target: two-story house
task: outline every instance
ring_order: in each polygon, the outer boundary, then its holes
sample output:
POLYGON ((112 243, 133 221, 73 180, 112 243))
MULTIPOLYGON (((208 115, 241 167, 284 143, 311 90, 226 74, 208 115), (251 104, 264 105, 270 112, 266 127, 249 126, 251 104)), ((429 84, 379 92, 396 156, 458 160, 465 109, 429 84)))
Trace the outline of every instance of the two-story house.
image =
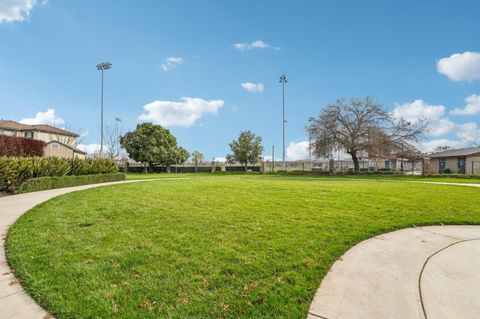
POLYGON ((77 142, 78 134, 71 132, 45 124, 33 125, 29 125, 7 120, 0 120, 0 134, 11 136, 30 138, 42 141, 45 143, 44 150, 44 156, 52 156, 66 158, 85 158, 86 153, 77 148, 77 142))

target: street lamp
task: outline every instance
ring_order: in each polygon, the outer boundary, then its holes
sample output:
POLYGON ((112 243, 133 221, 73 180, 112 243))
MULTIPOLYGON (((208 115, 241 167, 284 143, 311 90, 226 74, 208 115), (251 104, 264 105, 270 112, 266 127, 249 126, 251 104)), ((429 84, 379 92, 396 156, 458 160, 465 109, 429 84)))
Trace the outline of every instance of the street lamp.
POLYGON ((283 116, 282 125, 282 130, 283 128, 282 135, 282 139, 283 151, 282 149, 283 165, 284 169, 287 170, 285 159, 285 122, 286 124, 285 115, 285 83, 287 83, 286 75, 282 74, 279 79, 279 83, 282 83, 282 118, 283 116))
POLYGON ((101 70, 101 140, 100 155, 100 159, 102 156, 104 139, 103 118, 103 99, 104 93, 103 95, 104 81, 104 71, 110 69, 112 65, 110 62, 105 62, 97 65, 97 70, 101 70))

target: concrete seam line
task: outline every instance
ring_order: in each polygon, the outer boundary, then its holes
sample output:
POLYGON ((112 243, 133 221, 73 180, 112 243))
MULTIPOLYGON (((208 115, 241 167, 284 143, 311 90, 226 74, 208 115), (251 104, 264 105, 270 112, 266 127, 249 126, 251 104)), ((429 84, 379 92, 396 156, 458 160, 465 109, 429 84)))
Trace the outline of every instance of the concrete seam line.
POLYGON ((312 312, 309 312, 309 314, 318 318, 323 319, 329 319, 326 317, 324 317, 316 314, 312 312))
POLYGON ((460 238, 448 235, 439 233, 432 231, 427 230, 422 227, 414 227, 414 229, 416 229, 429 233, 440 236, 461 241, 462 239, 460 238))
POLYGON ((448 245, 440 249, 429 256, 425 261, 420 272, 418 279, 418 286, 420 298, 420 301, 423 313, 425 319, 428 319, 423 298, 422 288, 421 287, 421 282, 424 271, 427 265, 431 258, 443 251, 453 246, 461 243, 480 240, 480 238, 473 238, 475 239, 471 239, 461 240, 448 245))

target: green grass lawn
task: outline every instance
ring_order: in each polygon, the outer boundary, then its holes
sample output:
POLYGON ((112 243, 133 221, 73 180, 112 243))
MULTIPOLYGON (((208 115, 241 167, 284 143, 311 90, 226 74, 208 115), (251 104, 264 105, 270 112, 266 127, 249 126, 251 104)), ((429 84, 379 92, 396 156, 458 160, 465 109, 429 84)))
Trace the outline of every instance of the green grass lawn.
POLYGON ((480 224, 480 189, 454 186, 303 177, 299 176, 203 175, 175 175, 191 179, 158 181, 110 186, 63 195, 38 206, 20 218, 10 231, 7 240, 8 259, 30 295, 57 318, 305 318, 314 293, 333 262, 347 250, 360 241, 381 233, 414 225, 439 224, 480 224))

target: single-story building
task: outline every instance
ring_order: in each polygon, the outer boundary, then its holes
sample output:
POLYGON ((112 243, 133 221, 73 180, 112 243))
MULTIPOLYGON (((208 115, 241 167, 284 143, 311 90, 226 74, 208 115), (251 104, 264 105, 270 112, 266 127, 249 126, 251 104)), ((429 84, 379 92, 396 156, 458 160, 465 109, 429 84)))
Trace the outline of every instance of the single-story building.
POLYGON ((436 153, 429 155, 430 161, 430 173, 449 174, 480 174, 480 147, 471 147, 473 148, 452 149, 436 153))

